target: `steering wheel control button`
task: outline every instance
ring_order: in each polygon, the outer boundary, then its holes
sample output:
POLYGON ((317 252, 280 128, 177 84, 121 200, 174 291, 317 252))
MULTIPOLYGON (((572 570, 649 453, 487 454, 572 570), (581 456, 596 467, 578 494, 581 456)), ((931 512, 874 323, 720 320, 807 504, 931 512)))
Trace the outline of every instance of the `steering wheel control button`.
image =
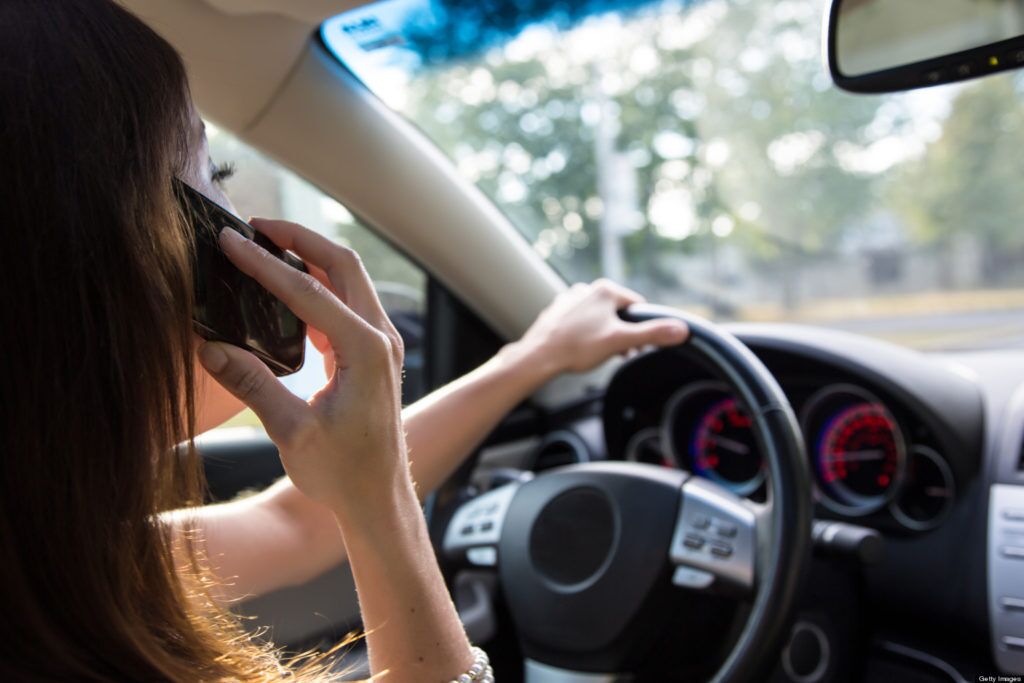
POLYGON ((733 555, 733 548, 729 545, 721 543, 712 543, 710 547, 711 554, 717 557, 727 558, 733 555))
POLYGON ((710 526, 710 519, 706 516, 702 514, 697 514, 693 516, 693 521, 692 523, 694 528, 700 530, 707 530, 710 526))
POLYGON ((1024 509, 1016 508, 1004 510, 1002 516, 1006 521, 1015 522, 1024 522, 1024 509))
POLYGON ((754 589, 755 579, 754 572, 757 517, 751 503, 722 486, 698 477, 687 479, 682 488, 682 502, 670 551, 670 558, 675 565, 712 574, 716 579, 714 586, 745 593, 754 589), (705 521, 712 539, 692 531, 698 524, 705 521), (730 536, 727 542, 723 537, 723 530, 730 536))
POLYGON ((735 538, 738 532, 738 529, 736 525, 728 523, 720 523, 716 525, 715 530, 718 535, 724 538, 735 538))
POLYGON ((496 548, 489 546, 469 548, 466 553, 467 561, 473 565, 482 566, 496 566, 497 562, 497 553, 496 548))
POLYGON ((497 488, 467 502, 457 509, 449 523, 443 542, 443 550, 450 555, 457 556, 467 553, 467 560, 474 564, 483 564, 468 558, 469 549, 484 546, 497 546, 503 522, 512 499, 521 484, 514 483, 497 488))
POLYGON ((684 566, 680 566, 675 569, 672 580, 675 585, 682 587, 694 589, 704 589, 710 587, 714 581, 714 575, 709 572, 684 566))
POLYGON ((684 545, 688 548, 699 550, 705 545, 705 539, 699 535, 693 534, 687 534, 684 540, 684 545))

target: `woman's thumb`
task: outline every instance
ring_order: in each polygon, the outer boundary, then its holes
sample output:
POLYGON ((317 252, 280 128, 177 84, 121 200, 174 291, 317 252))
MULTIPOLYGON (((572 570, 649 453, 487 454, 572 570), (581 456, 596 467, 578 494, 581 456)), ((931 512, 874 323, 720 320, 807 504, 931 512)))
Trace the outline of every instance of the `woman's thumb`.
POLYGON ((669 318, 663 318, 634 323, 623 323, 619 339, 621 345, 626 348, 633 348, 651 345, 663 347, 682 343, 688 337, 689 331, 684 322, 669 318))
POLYGON ((272 438, 282 437, 286 438, 301 417, 303 411, 308 409, 307 404, 288 390, 273 374, 267 366, 250 352, 228 344, 206 341, 198 350, 199 362, 217 382, 253 410, 267 429, 272 438))

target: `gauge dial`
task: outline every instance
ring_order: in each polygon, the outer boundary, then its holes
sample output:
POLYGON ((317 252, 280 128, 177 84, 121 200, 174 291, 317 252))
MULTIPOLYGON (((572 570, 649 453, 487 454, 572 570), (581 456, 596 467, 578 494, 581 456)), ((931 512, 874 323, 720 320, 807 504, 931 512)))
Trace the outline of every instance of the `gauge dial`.
POLYGON ((753 434, 751 418, 724 385, 714 382, 702 382, 680 391, 670 402, 666 413, 665 436, 664 442, 675 461, 690 468, 693 473, 715 482, 742 496, 748 496, 756 492, 764 483, 764 465, 753 434))
POLYGON ((665 450, 662 445, 662 436, 657 428, 646 428, 639 431, 632 436, 626 446, 626 460, 634 462, 653 464, 669 468, 677 468, 678 464, 674 460, 665 450))
POLYGON ((934 528, 943 520, 950 509, 955 497, 955 483, 951 469, 944 459, 936 451, 924 446, 918 446, 911 452, 908 462, 905 483, 898 496, 891 505, 890 509, 895 519, 911 530, 922 531, 934 528))
POLYGON ((833 417, 823 433, 819 453, 819 466, 823 482, 846 499, 872 498, 885 495, 892 485, 900 462, 900 454, 894 424, 884 407, 878 404, 862 403, 845 408, 833 417))
POLYGON ((903 439, 898 424, 881 401, 857 387, 828 388, 809 402, 809 413, 805 422, 808 440, 814 450, 814 461, 818 484, 825 504, 847 514, 867 514, 880 508, 891 500, 903 475, 906 457, 903 439))
POLYGON ((690 450, 694 473, 726 486, 740 495, 750 495, 764 482, 763 465, 753 438, 751 419, 734 398, 729 397, 715 402, 706 411, 695 430, 690 450))

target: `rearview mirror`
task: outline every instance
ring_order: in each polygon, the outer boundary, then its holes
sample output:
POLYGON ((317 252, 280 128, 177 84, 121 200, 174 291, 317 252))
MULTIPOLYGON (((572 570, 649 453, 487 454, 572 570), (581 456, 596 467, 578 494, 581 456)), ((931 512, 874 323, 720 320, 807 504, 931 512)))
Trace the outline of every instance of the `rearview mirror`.
POLYGON ((964 80, 1000 71, 1024 66, 1024 0, 833 0, 828 20, 826 44, 829 67, 834 81, 839 87, 852 92, 875 93, 905 90, 964 80))

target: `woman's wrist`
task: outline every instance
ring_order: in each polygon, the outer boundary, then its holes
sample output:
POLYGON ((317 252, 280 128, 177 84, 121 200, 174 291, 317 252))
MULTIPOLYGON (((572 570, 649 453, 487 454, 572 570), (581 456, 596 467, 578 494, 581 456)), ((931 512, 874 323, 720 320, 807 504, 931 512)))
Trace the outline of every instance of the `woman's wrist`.
POLYGON ((514 374, 529 385, 527 393, 531 393, 564 371, 561 361, 544 344, 531 340, 524 339, 509 343, 500 349, 495 358, 502 368, 514 374))
POLYGON ((357 588, 369 649, 371 668, 375 673, 390 670, 389 678, 405 681, 418 680, 446 680, 465 671, 476 663, 439 569, 422 510, 409 483, 384 489, 378 497, 367 498, 358 505, 341 506, 336 512, 357 588))
POLYGON ((414 515, 422 515, 422 510, 411 479, 407 474, 391 482, 382 482, 376 490, 359 495, 350 495, 330 506, 330 507, 347 540, 352 534, 371 533, 379 533, 405 523, 414 515))

